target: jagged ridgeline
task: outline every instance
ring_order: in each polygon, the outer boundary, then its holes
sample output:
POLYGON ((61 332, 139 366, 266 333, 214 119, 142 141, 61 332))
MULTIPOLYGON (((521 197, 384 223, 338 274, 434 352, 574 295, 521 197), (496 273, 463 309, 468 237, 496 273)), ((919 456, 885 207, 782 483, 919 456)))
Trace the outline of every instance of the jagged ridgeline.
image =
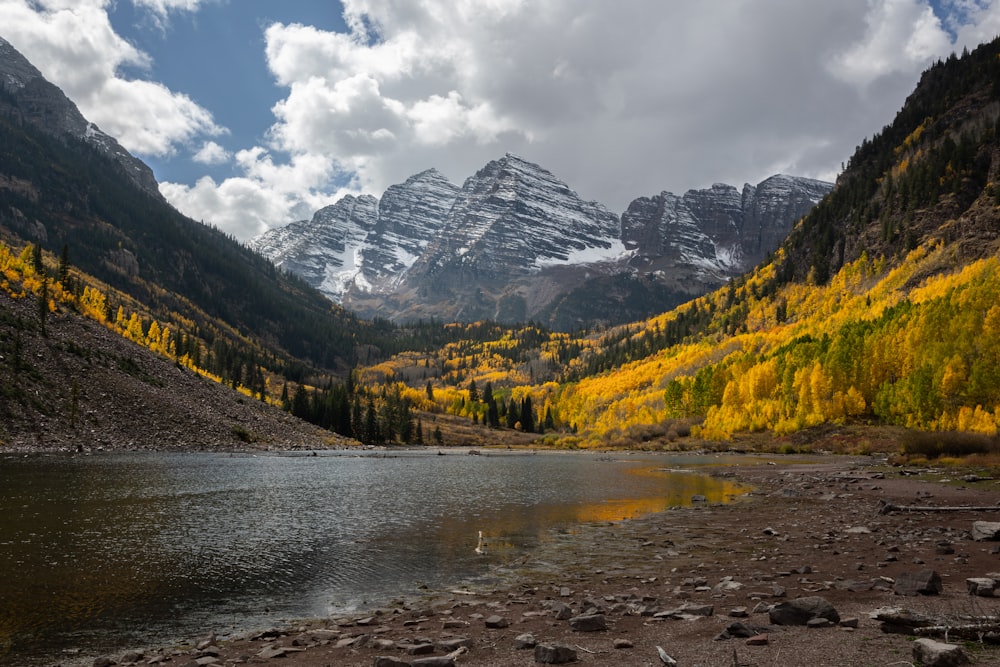
MULTIPOLYGON (((376 377, 413 377, 413 370, 439 369, 431 380, 455 387, 491 382, 492 395, 511 404, 530 397, 551 438, 566 445, 605 446, 673 437, 690 429, 712 439, 749 431, 791 432, 826 423, 866 422, 926 429, 996 433, 1000 418, 1000 222, 1000 126, 1000 40, 930 67, 892 123, 859 146, 833 191, 798 224, 780 248, 754 270, 707 295, 652 319, 583 336, 547 335, 534 351, 524 349, 520 332, 511 332, 491 345, 451 347, 434 358, 407 362, 401 357, 370 372, 376 377)), ((482 406, 441 390, 435 394, 453 402, 438 407, 481 418, 482 406)))
POLYGON ((387 189, 381 198, 347 196, 305 220, 272 230, 250 241, 253 247, 354 312, 367 316, 381 315, 401 322, 433 317, 445 321, 494 320, 509 323, 535 321, 560 330, 636 321, 701 296, 755 265, 784 240, 794 223, 828 192, 833 184, 780 174, 740 189, 722 184, 677 195, 667 192, 634 200, 620 217, 596 202, 583 201, 570 187, 545 169, 510 153, 485 165, 459 187, 431 168, 387 189))

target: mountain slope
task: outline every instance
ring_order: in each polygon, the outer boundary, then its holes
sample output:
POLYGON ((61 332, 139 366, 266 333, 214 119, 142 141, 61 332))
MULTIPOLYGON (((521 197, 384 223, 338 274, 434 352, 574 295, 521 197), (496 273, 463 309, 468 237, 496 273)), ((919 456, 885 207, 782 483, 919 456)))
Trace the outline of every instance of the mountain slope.
POLYGON ((57 137, 68 136, 91 145, 107 156, 120 167, 121 173, 149 195, 162 199, 152 171, 147 165, 130 154, 113 138, 85 119, 74 104, 65 96, 59 88, 44 79, 40 72, 0 35, 0 88, 11 103, 6 105, 8 113, 17 108, 16 119, 30 123, 40 130, 57 137))
POLYGON ((300 280, 275 270, 273 264, 216 230, 182 216, 136 176, 149 170, 119 149, 116 144, 93 129, 59 90, 36 75, 37 71, 4 41, 0 59, 0 232, 18 246, 29 240, 57 255, 65 247, 72 264, 146 305, 157 319, 182 323, 186 334, 199 337, 211 348, 217 337, 265 361, 277 372, 300 359, 318 368, 343 369, 353 360, 355 335, 367 326, 331 303, 300 280))
POLYGON ((677 418, 703 420, 701 434, 721 438, 739 431, 794 431, 824 423, 868 420, 922 429, 976 431, 995 434, 1000 423, 1000 305, 1000 189, 996 185, 1000 164, 1000 39, 960 58, 952 58, 929 69, 890 126, 860 145, 833 192, 797 225, 774 259, 731 285, 665 315, 610 336, 601 350, 579 356, 578 368, 613 368, 606 374, 581 373, 579 382, 565 385, 553 403, 567 423, 586 424, 593 434, 620 438, 629 428, 647 428, 677 418), (636 415, 616 424, 613 416, 636 415))

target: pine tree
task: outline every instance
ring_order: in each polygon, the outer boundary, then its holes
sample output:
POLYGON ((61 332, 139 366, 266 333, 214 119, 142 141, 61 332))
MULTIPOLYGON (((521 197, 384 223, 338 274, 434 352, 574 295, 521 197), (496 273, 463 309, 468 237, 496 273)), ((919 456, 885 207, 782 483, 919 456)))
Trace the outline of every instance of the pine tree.
POLYGON ((520 413, 520 420, 523 432, 531 433, 535 433, 535 420, 530 396, 526 396, 522 401, 520 413))
POLYGON ((61 250, 57 278, 65 291, 73 291, 70 284, 69 273, 70 264, 69 262, 68 245, 64 244, 61 250))
POLYGON ((42 336, 47 337, 46 320, 49 308, 48 301, 48 283, 47 279, 43 277, 37 303, 40 331, 42 336))

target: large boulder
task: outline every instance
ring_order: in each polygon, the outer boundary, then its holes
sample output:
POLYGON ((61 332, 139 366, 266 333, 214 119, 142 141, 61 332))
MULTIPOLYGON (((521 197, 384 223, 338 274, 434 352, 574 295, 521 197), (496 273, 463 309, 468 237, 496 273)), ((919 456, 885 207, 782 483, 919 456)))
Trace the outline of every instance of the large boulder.
POLYGON ((972 529, 972 536, 975 541, 1000 540, 1000 522, 974 521, 972 529))
POLYGON ((809 596, 786 601, 772 607, 769 612, 769 617, 771 622, 778 625, 806 625, 811 619, 823 618, 833 623, 839 623, 840 616, 836 609, 824 598, 817 596, 809 596))
POLYGON ((904 572, 897 576, 894 586, 894 594, 904 596, 933 595, 940 594, 943 590, 942 578, 935 570, 923 570, 916 572, 904 572))

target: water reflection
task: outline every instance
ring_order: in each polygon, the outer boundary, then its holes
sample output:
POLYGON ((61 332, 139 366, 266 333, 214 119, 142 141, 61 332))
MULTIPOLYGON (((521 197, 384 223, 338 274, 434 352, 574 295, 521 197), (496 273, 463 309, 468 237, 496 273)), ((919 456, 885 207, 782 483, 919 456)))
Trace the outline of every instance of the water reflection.
POLYGON ((727 480, 663 470, 664 459, 601 460, 588 455, 443 456, 408 454, 382 459, 344 454, 309 457, 200 454, 145 454, 74 458, 0 458, 0 573, 0 661, 29 662, 75 646, 94 652, 133 644, 174 642, 207 629, 245 630, 292 618, 327 614, 418 591, 419 585, 443 586, 484 575, 491 565, 513 558, 557 527, 592 521, 614 521, 685 504, 697 493, 715 502, 743 492, 727 480), (473 552, 481 529, 490 543, 486 557, 473 552))

